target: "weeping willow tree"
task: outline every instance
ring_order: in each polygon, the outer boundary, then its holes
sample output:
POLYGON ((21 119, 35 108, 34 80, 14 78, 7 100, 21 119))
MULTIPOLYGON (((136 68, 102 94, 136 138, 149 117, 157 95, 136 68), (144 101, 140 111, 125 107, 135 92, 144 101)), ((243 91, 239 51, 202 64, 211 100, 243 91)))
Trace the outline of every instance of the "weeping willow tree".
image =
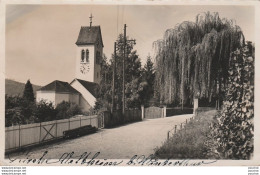
POLYGON ((177 105, 182 104, 192 104, 194 97, 199 98, 206 98, 210 103, 212 99, 219 99, 227 83, 228 69, 230 62, 230 53, 236 49, 243 46, 245 42, 243 33, 240 27, 234 24, 234 20, 229 20, 225 18, 221 19, 218 13, 208 13, 198 14, 195 22, 186 21, 176 26, 172 29, 168 29, 165 33, 163 39, 157 41, 153 44, 155 52, 155 63, 156 69, 155 88, 157 89, 159 96, 161 102, 167 104, 173 104, 177 105))

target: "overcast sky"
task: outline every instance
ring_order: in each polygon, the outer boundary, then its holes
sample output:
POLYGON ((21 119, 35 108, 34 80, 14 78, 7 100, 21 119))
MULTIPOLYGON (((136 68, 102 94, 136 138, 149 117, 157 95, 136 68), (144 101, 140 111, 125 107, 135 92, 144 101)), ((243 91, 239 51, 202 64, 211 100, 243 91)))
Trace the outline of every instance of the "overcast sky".
POLYGON ((113 44, 116 39, 118 34, 123 32, 123 25, 127 23, 127 35, 137 40, 135 48, 143 62, 145 62, 147 55, 152 52, 152 43, 157 40, 162 38, 166 29, 173 28, 175 25, 184 21, 195 21, 196 14, 208 11, 213 12, 219 12, 221 18, 224 17, 236 20, 236 24, 241 27, 247 40, 254 41, 254 7, 246 6, 163 6, 159 5, 149 6, 121 6, 109 5, 105 6, 73 5, 8 5, 6 12, 6 77, 17 81, 24 82, 30 79, 33 84, 40 85, 46 85, 54 80, 58 80, 70 82, 75 78, 75 70, 76 42, 79 32, 81 26, 88 26, 90 12, 94 16, 93 21, 93 25, 100 25, 103 39, 105 55, 110 58, 113 51, 113 44))

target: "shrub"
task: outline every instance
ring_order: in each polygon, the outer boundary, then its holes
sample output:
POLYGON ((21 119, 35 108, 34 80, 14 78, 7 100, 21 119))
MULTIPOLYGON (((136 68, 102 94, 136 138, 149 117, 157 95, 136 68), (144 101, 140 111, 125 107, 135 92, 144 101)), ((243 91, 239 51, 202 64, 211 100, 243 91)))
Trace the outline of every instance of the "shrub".
POLYGON ((238 50, 232 53, 231 58, 229 73, 229 77, 227 89, 224 103, 223 108, 219 115, 215 117, 216 122, 212 126, 211 138, 214 138, 211 142, 211 156, 215 156, 216 158, 229 159, 249 159, 252 155, 253 151, 254 125, 253 121, 254 115, 254 49, 251 43, 247 43, 245 47, 238 50))
POLYGON ((57 105, 56 109, 57 113, 57 119, 64 119, 69 118, 75 115, 82 114, 82 112, 80 108, 77 104, 73 103, 71 103, 63 101, 62 103, 61 101, 61 103, 57 105))
POLYGON ((23 98, 18 96, 8 96, 6 93, 5 96, 5 109, 11 109, 17 107, 19 107, 23 98))
POLYGON ((41 101, 37 103, 36 107, 33 113, 34 118, 35 122, 41 122, 54 120, 56 119, 56 115, 57 113, 55 109, 54 108, 53 104, 51 102, 47 102, 42 100, 41 101))
POLYGON ((17 107, 15 107, 11 109, 6 109, 5 112, 5 125, 6 127, 14 125, 17 125, 23 123, 21 122, 23 117, 23 116, 21 112, 21 108, 17 107))
POLYGON ((17 96, 10 96, 6 95, 5 98, 5 126, 8 126, 20 124, 25 124, 32 123, 34 122, 33 113, 36 107, 36 104, 21 97, 17 96))

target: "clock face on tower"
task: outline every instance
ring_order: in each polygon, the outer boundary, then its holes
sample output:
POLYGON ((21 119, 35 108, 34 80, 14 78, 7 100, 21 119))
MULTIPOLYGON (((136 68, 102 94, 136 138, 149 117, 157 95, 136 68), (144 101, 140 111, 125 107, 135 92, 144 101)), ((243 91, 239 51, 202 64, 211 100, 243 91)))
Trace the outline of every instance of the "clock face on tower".
POLYGON ((81 63, 80 70, 81 73, 84 74, 88 73, 90 69, 90 68, 89 64, 83 63, 81 63))

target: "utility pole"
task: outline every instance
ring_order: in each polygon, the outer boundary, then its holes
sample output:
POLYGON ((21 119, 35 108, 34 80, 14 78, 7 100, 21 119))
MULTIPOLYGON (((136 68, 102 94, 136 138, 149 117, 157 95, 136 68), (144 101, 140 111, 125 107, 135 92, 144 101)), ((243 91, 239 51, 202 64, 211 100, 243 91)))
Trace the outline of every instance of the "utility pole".
POLYGON ((112 103, 111 114, 113 112, 114 108, 114 102, 115 88, 115 77, 116 63, 116 44, 118 43, 114 42, 114 54, 113 69, 113 74, 112 89, 112 103))
MULTIPOLYGON (((132 43, 136 44, 136 40, 127 40, 126 35, 126 24, 124 24, 124 30, 123 47, 123 61, 122 59, 123 66, 122 64, 123 70, 123 80, 122 97, 122 113, 124 117, 125 111, 125 62, 126 56, 127 42, 134 42, 132 43)), ((115 103, 114 98, 115 93, 115 89, 116 69, 116 51, 118 51, 118 44, 123 42, 120 41, 118 41, 114 43, 114 56, 113 73, 112 90, 112 107, 111 112, 113 112, 114 107, 115 103)))
POLYGON ((126 48, 126 24, 124 24, 124 42, 123 51, 124 49, 123 56, 123 90, 122 95, 123 93, 122 98, 122 103, 123 101, 122 106, 122 113, 124 117, 125 111, 125 64, 126 48))

